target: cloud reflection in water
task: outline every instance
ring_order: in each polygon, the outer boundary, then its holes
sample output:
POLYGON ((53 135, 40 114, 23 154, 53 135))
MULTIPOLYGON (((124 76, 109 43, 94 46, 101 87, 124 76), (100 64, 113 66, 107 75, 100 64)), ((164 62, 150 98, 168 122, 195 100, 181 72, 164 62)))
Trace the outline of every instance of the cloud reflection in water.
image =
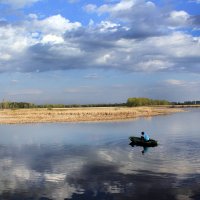
MULTIPOLYGON (((150 162, 146 164, 139 148, 134 153, 127 144, 124 148, 124 145, 113 147, 81 145, 83 146, 69 145, 63 145, 57 146, 49 145, 26 145, 18 147, 16 146, 0 146, 0 199, 59 199, 74 199, 100 200, 107 199, 138 199, 178 200, 190 198, 195 200, 199 199, 200 191, 200 174, 184 174, 185 178, 180 179, 177 173, 169 172, 160 172, 159 169, 150 170, 144 170, 146 165, 153 165, 148 168, 157 166, 150 162)), ((158 166, 162 163, 161 157, 157 160, 160 162, 158 166)))

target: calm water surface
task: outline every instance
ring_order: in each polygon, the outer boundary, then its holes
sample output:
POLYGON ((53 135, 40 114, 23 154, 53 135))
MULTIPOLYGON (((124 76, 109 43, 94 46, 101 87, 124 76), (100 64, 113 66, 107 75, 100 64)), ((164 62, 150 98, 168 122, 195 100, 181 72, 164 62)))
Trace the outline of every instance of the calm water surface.
POLYGON ((187 112, 149 118, 143 118, 131 121, 91 123, 69 123, 47 124, 11 125, 0 125, 0 199, 8 199, 21 200, 25 199, 54 200, 70 199, 75 200, 135 200, 188 200, 192 199, 196 200, 200 200, 200 109, 194 109, 187 112), (148 148, 145 154, 142 154, 143 147, 133 147, 129 145, 129 136, 140 135, 140 131, 146 131, 153 138, 159 141, 159 147, 148 148))

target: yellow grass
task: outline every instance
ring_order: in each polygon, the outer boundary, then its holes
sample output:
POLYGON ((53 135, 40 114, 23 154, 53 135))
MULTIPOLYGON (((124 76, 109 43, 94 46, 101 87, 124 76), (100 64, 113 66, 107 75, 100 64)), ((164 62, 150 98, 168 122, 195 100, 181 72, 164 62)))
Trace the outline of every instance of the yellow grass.
POLYGON ((14 110, 8 109, 0 110, 0 124, 8 124, 29 123, 33 123, 56 122, 74 122, 95 121, 99 121, 120 120, 131 119, 139 117, 148 117, 158 115, 168 114, 183 111, 177 108, 161 107, 138 107, 134 108, 120 107, 104 107, 98 108, 94 107, 92 108, 76 108, 46 109, 42 108, 34 109, 18 109, 14 110))

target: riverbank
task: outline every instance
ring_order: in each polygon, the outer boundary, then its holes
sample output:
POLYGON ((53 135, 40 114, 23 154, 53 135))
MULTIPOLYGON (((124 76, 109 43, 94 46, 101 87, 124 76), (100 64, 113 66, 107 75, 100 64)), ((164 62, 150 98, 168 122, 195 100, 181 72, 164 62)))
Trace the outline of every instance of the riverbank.
POLYGON ((136 107, 132 108, 126 107, 93 107, 91 108, 75 108, 47 109, 43 108, 35 109, 17 109, 13 110, 9 109, 0 110, 0 124, 10 124, 33 123, 42 123, 65 122, 76 122, 97 121, 103 121, 120 120, 133 119, 139 117, 149 117, 159 115, 164 115, 184 111, 180 108, 160 107, 136 107))

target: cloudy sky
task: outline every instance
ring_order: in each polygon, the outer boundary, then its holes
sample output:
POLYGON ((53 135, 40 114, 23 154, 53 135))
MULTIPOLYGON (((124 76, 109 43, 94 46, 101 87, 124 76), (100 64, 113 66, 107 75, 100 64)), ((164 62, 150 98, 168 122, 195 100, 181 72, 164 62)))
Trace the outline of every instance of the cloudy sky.
POLYGON ((176 101, 195 100, 200 99, 200 0, 154 0, 150 1, 144 0, 58 0, 0 0, 0 100, 25 101, 36 103, 116 103, 125 102, 128 97, 144 97, 176 101))

